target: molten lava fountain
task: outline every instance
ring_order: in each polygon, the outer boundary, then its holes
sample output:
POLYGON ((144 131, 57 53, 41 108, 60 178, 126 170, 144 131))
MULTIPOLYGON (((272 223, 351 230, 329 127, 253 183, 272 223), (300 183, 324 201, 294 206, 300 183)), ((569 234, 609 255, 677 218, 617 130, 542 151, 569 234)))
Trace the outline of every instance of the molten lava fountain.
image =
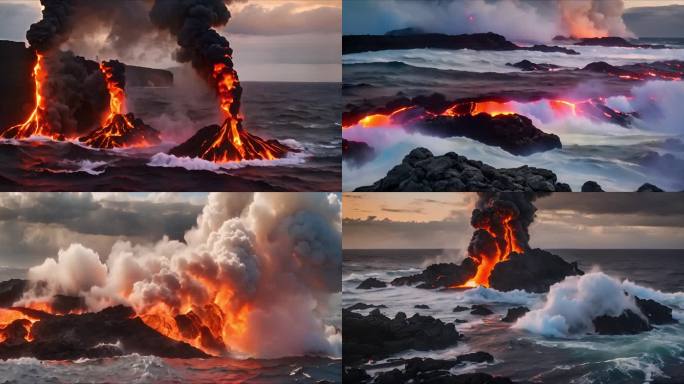
POLYGON ((124 88, 125 88, 125 65, 115 60, 100 63, 100 68, 105 78, 110 98, 110 105, 109 112, 103 122, 102 126, 79 140, 92 147, 101 148, 136 147, 160 144, 159 132, 145 124, 131 113, 125 114, 126 104, 124 88))
POLYGON ((44 118, 45 112, 45 101, 43 85, 47 77, 44 61, 44 55, 36 52, 36 63, 33 70, 33 76, 35 84, 35 106, 30 116, 24 123, 0 130, 0 137, 7 138, 22 139, 34 136, 40 136, 49 137, 55 139, 63 139, 57 134, 51 132, 46 119, 44 118))
POLYGON ((536 209, 530 202, 531 197, 521 193, 482 193, 476 207, 471 216, 471 225, 476 228, 468 248, 468 256, 478 265, 476 274, 460 287, 471 287, 482 286, 489 287, 489 277, 497 263, 507 260, 512 252, 522 253, 529 249, 529 237, 528 228, 533 220, 536 209))

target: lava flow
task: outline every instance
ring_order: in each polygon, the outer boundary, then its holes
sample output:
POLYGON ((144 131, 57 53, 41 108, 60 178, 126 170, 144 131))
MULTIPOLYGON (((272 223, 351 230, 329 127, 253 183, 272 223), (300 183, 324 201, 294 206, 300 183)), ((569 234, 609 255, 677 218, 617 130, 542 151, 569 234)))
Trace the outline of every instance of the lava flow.
POLYGON ((145 124, 131 113, 125 114, 126 105, 125 94, 125 65, 115 60, 100 63, 100 69, 104 76, 109 94, 109 112, 103 121, 102 126, 78 140, 89 146, 97 148, 142 147, 160 143, 159 132, 145 124))
POLYGON ((529 236, 526 228, 533 219, 534 207, 529 203, 523 206, 519 203, 526 197, 513 194, 502 195, 496 194, 481 194, 478 206, 472 213, 471 224, 476 230, 473 234, 468 250, 468 256, 474 261, 477 266, 476 274, 462 285, 453 286, 450 288, 460 288, 481 286, 490 287, 490 275, 497 264, 508 259, 511 253, 524 253, 528 246, 528 240, 529 236), (524 207, 532 207, 528 209, 524 207))
POLYGON ((35 106, 30 116, 24 123, 0 130, 0 137, 6 138, 23 139, 33 136, 41 136, 57 139, 61 136, 51 132, 46 119, 44 118, 46 106, 43 84, 45 83, 47 77, 47 73, 44 62, 44 57, 41 53, 36 53, 36 63, 33 69, 33 76, 35 84, 35 106))

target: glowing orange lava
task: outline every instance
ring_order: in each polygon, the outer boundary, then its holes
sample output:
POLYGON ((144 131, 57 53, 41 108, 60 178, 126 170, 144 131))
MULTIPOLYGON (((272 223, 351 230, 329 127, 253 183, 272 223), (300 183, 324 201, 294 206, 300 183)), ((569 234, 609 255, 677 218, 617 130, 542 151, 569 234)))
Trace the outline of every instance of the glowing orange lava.
POLYGON ((57 140, 60 136, 51 132, 46 120, 44 119, 46 104, 43 86, 47 77, 47 72, 44 66, 44 56, 38 53, 36 55, 36 63, 33 69, 33 76, 35 84, 35 106, 30 116, 23 124, 15 125, 0 132, 0 137, 22 139, 34 136, 40 136, 49 137, 57 140))
MULTIPOLYGON (((502 225, 504 230, 502 239, 497 239, 495 253, 490 255, 489 254, 469 255, 478 265, 476 275, 460 286, 456 286, 453 288, 462 288, 482 286, 489 287, 489 278, 493 269, 499 262, 507 260, 512 252, 522 253, 523 249, 520 245, 515 237, 513 228, 511 224, 512 216, 503 217, 502 225)), ((486 230, 490 235, 496 239, 497 234, 488 227, 480 228, 486 230)))

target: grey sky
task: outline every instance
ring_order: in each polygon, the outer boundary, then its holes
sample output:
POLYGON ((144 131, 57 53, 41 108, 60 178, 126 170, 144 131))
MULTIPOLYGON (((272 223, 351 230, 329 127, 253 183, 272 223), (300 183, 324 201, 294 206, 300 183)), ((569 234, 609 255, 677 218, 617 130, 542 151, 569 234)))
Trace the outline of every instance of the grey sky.
MULTIPOLYGON (((229 6, 232 16, 227 26, 220 28, 219 32, 228 38, 234 50, 234 59, 240 78, 244 81, 324 81, 339 82, 341 78, 340 56, 341 52, 341 0, 253 0, 237 2, 229 6)), ((0 39, 20 41, 25 41, 25 33, 29 26, 41 18, 39 0, 0 0, 0 39)), ((151 44, 141 48, 132 57, 120 58, 131 64, 160 68, 167 68, 180 65, 171 59, 174 47, 171 39, 161 40, 151 40, 151 44)), ((99 55, 110 58, 107 49, 102 47, 105 32, 87 39, 90 46, 76 45, 69 48, 82 55, 99 55)))

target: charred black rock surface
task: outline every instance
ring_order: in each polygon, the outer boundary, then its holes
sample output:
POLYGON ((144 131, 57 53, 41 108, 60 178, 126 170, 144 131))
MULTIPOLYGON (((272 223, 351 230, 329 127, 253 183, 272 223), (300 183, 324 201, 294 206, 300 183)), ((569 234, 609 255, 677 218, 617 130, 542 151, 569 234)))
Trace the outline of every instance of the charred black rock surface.
POLYGON ((517 307, 509 308, 506 314, 502 319, 503 322, 507 322, 511 323, 514 322, 525 314, 530 311, 528 307, 522 306, 517 307))
POLYGON ((488 307, 484 305, 482 305, 476 304, 471 307, 471 312, 469 313, 474 315, 481 316, 485 316, 493 314, 493 311, 488 307))
POLYGON ((433 33, 423 33, 419 30, 404 30, 400 33, 396 31, 391 31, 384 35, 343 35, 343 54, 347 54, 374 51, 430 48, 439 49, 458 50, 462 49, 500 51, 523 50, 550 52, 559 52, 569 54, 579 54, 571 49, 556 46, 536 45, 529 47, 521 47, 509 41, 504 36, 491 32, 483 33, 452 35, 433 33))
POLYGON ((23 293, 27 286, 28 282, 27 280, 17 279, 11 279, 6 281, 0 282, 0 307, 9 307, 11 306, 22 297, 23 293))
POLYGON ((476 115, 450 116, 439 116, 427 119, 417 125, 416 129, 424 133, 440 137, 467 137, 481 142, 488 145, 497 146, 514 155, 525 156, 562 147, 560 139, 557 135, 546 133, 535 127, 530 118, 517 114, 502 114, 494 116, 486 113, 480 113, 476 115))
POLYGON ((520 289, 530 292, 540 293, 547 292, 550 286, 564 279, 568 276, 583 275, 583 271, 579 269, 576 262, 568 263, 559 256, 540 249, 530 249, 522 253, 511 253, 508 259, 497 263, 490 274, 489 283, 492 288, 502 291, 508 291, 520 289))
POLYGON ((429 316, 423 316, 416 314, 409 318, 402 312, 398 313, 392 320, 375 309, 367 317, 345 309, 343 313, 343 327, 345 334, 345 341, 343 345, 343 357, 345 365, 351 365, 365 361, 381 359, 396 353, 411 349, 419 351, 426 351, 444 348, 457 344, 462 335, 457 332, 454 325, 429 316))
POLYGON ((367 163, 376 157, 376 152, 371 146, 364 142, 361 142, 343 139, 342 148, 343 160, 347 162, 352 166, 359 167, 367 163))
POLYGON ((144 123, 142 119, 138 118, 132 113, 126 114, 117 114, 113 116, 107 125, 98 128, 83 137, 79 138, 79 141, 91 147, 107 149, 126 147, 158 145, 161 141, 160 132, 148 125, 144 123))
POLYGON ((651 299, 642 299, 638 297, 635 297, 636 304, 640 311, 647 317, 650 324, 659 325, 678 323, 672 316, 672 309, 651 299))
POLYGON ((367 279, 360 283, 357 287, 357 289, 369 289, 380 288, 384 288, 388 285, 386 283, 378 279, 372 277, 367 279))
POLYGON ((448 153, 442 156, 434 156, 427 148, 416 148, 409 153, 400 164, 391 169, 386 176, 370 186, 358 187, 355 192, 396 191, 414 192, 419 191, 429 192, 464 191, 513 191, 517 192, 528 191, 543 192, 566 191, 570 188, 566 184, 558 183, 556 174, 549 170, 525 166, 508 169, 503 168, 499 169, 490 166, 478 161, 470 160, 453 152, 448 153))
POLYGON ((518 68, 524 71, 549 71, 555 69, 560 68, 560 66, 552 64, 544 63, 534 63, 526 59, 515 63, 506 63, 506 67, 507 66, 518 68))
POLYGON ((583 184, 581 188, 581 192, 604 192, 604 191, 598 183, 594 181, 588 181, 583 184))
POLYGON ((471 258, 466 258, 461 265, 450 263, 444 263, 434 264, 429 266, 419 274, 396 278, 391 283, 392 286, 416 285, 417 288, 429 289, 440 288, 446 288, 451 286, 455 286, 463 284, 477 272, 477 267, 471 258))
POLYGON ((636 48, 664 49, 667 48, 665 45, 655 44, 636 44, 629 41, 620 37, 610 36, 608 37, 601 37, 583 38, 579 41, 574 43, 576 44, 574 45, 585 46, 619 47, 636 48))
POLYGON ((627 310, 618 316, 613 316, 605 315, 599 316, 593 319, 593 323, 596 333, 604 335, 614 335, 635 334, 651 330, 652 328, 646 320, 631 310, 627 310))
POLYGON ((452 312, 461 312, 466 311, 470 308, 464 306, 460 306, 460 305, 454 308, 453 308, 452 312))
POLYGON ((14 340, 14 344, 0 343, 0 359, 32 357, 43 360, 71 360, 81 358, 93 358, 108 357, 134 353, 174 358, 204 358, 209 356, 188 344, 170 339, 149 327, 135 314, 131 308, 119 305, 105 309, 101 312, 59 316, 43 314, 41 319, 33 324, 31 331, 33 338, 31 342, 14 340))
POLYGON ((423 304, 418 304, 413 306, 415 307, 413 308, 418 309, 429 309, 431 308, 427 305, 423 304))

